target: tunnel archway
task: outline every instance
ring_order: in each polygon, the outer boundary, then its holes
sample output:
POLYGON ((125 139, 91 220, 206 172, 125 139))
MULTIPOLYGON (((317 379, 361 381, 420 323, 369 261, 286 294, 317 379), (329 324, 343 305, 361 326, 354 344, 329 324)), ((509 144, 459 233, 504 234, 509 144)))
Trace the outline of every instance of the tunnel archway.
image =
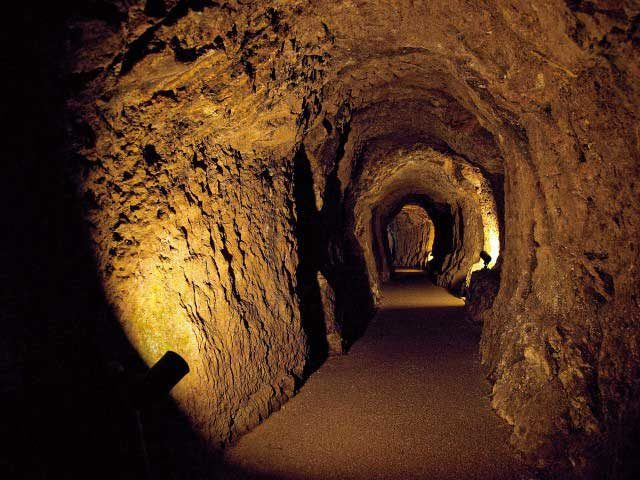
POLYGON ((380 277, 381 281, 386 281, 392 276, 393 266, 390 260, 389 246, 384 245, 386 230, 384 226, 389 224, 402 210, 407 205, 416 205, 425 212, 433 225, 431 248, 431 259, 429 263, 429 271, 435 279, 442 272, 442 268, 446 258, 454 253, 456 248, 454 236, 454 225, 455 221, 450 204, 434 202, 431 198, 425 195, 412 193, 400 197, 394 207, 379 211, 374 211, 374 232, 382 233, 374 235, 374 245, 383 244, 383 248, 374 248, 374 254, 379 266, 380 277), (380 222, 382 229, 376 229, 375 222, 380 222))
POLYGON ((481 261, 479 254, 494 242, 493 255, 498 257, 499 229, 492 191, 478 170, 468 165, 464 160, 442 154, 431 149, 418 146, 410 150, 399 150, 394 153, 381 156, 362 169, 362 174, 347 193, 345 203, 353 202, 353 225, 357 247, 362 250, 372 290, 376 296, 380 283, 389 278, 390 269, 384 253, 384 227, 395 212, 411 197, 419 199, 437 220, 442 233, 436 245, 438 257, 434 270, 438 283, 458 292, 463 290, 470 274, 481 261))
POLYGON ((415 204, 405 204, 401 208, 383 228, 383 232, 386 232, 386 246, 385 250, 387 262, 394 270, 398 268, 410 268, 426 270, 429 262, 432 258, 432 252, 435 235, 435 226, 425 209, 415 204))
POLYGON ((149 364, 163 348, 173 347, 186 357, 195 372, 173 394, 196 428, 214 444, 229 442, 253 427, 293 395, 306 376, 314 329, 304 328, 302 292, 313 291, 323 310, 326 332, 354 338, 379 300, 381 284, 389 270, 378 251, 385 217, 408 196, 422 196, 449 209, 454 248, 442 256, 435 281, 459 294, 485 264, 480 254, 487 251, 502 280, 490 308, 483 311, 482 359, 493 384, 492 407, 514 427, 512 441, 520 450, 584 473, 593 463, 588 454, 601 446, 617 451, 626 426, 640 418, 636 320, 638 147, 628 126, 637 124, 639 99, 636 62, 637 8, 627 3, 614 10, 598 1, 588 9, 573 2, 512 4, 492 0, 475 9, 465 2, 329 2, 219 5, 214 2, 180 2, 163 14, 120 2, 108 18, 74 17, 68 64, 74 84, 69 101, 73 181, 84 204, 104 291, 132 345, 149 364), (309 164, 304 200, 320 244, 311 268, 299 268, 307 248, 300 243, 294 162, 302 149, 309 164), (468 14, 450 16, 452 7, 468 14))
MULTIPOLYGON (((454 232, 454 218, 449 205, 444 203, 437 203, 425 195, 410 194, 401 198, 397 206, 381 218, 382 224, 389 224, 402 210, 407 205, 416 206, 425 212, 431 222, 432 227, 426 244, 430 247, 425 268, 435 279, 442 272, 442 268, 446 258, 455 251, 454 232)), ((380 271, 392 272, 392 263, 387 260, 386 265, 382 265, 380 271)), ((384 258, 389 259, 391 254, 386 247, 384 258)), ((382 280, 388 279, 390 275, 383 274, 382 280)), ((381 256, 383 251, 379 250, 377 255, 381 256)))

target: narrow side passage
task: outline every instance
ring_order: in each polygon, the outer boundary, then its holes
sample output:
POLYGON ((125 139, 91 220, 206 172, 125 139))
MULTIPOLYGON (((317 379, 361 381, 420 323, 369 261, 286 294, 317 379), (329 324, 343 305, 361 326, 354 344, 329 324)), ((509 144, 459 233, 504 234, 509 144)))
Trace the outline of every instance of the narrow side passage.
POLYGON ((405 270, 391 283, 385 285, 382 305, 365 334, 353 347, 349 355, 331 358, 310 378, 299 394, 226 453, 226 462, 247 474, 228 474, 225 478, 342 479, 517 479, 532 478, 508 446, 509 430, 490 409, 488 397, 489 385, 483 378, 478 359, 478 337, 464 320, 462 301, 430 283, 424 274, 405 270))

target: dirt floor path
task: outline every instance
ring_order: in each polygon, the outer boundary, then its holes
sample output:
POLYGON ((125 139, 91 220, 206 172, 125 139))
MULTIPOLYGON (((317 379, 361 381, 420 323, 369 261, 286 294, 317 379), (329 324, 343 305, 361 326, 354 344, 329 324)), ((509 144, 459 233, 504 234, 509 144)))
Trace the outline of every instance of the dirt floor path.
POLYGON ((385 287, 383 303, 364 336, 353 347, 348 355, 329 359, 306 383, 299 394, 226 453, 226 462, 236 470, 226 478, 299 479, 429 479, 433 480, 500 479, 516 480, 533 478, 514 455, 508 444, 509 428, 489 409, 489 385, 483 377, 478 359, 478 335, 465 323, 461 301, 441 288, 433 286, 423 275, 407 273, 385 287))

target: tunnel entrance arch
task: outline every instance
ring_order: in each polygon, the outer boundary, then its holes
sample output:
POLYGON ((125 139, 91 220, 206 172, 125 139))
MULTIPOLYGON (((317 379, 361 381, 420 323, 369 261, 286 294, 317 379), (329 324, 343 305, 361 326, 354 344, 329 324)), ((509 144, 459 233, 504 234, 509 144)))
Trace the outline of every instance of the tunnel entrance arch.
POLYGON ((432 249, 435 233, 435 227, 429 215, 421 206, 413 204, 405 204, 400 210, 389 222, 383 232, 383 238, 386 239, 389 264, 392 269, 403 268, 413 268, 426 270, 429 262, 432 258, 432 249))
POLYGON ((388 249, 385 228, 388 223, 410 197, 421 199, 436 226, 436 237, 433 249, 435 278, 436 283, 462 296, 473 270, 485 266, 480 253, 488 250, 494 260, 498 255, 500 233, 496 205, 491 186, 479 169, 471 165, 464 159, 449 153, 443 153, 423 145, 418 145, 408 149, 400 149, 371 157, 362 167, 360 174, 348 192, 348 208, 352 208, 353 228, 355 244, 353 248, 362 252, 373 295, 378 295, 381 283, 389 279, 391 271, 388 260, 388 249), (448 234, 438 236, 438 230, 448 234), (449 242, 441 242, 445 238, 449 238, 449 242))
POLYGON ((374 210, 372 221, 374 252, 379 274, 382 281, 386 281, 393 276, 394 270, 391 247, 387 232, 389 226, 405 207, 409 206, 423 211, 433 226, 431 237, 427 242, 429 249, 428 260, 423 266, 413 265, 426 270, 428 262, 428 271, 435 280, 441 272, 446 259, 454 253, 455 247, 454 231, 455 219, 452 206, 443 202, 437 202, 427 195, 423 194, 408 194, 395 202, 392 207, 387 210, 379 209, 374 210))

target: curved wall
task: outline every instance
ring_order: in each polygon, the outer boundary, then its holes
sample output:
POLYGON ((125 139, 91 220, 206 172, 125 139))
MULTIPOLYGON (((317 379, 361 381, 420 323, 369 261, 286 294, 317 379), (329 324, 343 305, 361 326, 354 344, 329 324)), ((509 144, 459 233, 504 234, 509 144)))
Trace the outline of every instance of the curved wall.
POLYGON ((513 428, 512 442, 542 465, 564 465, 584 476, 605 464, 624 465, 625 443, 640 416, 638 301, 638 118, 640 114, 637 28, 638 6, 630 1, 611 8, 610 2, 514 1, 490 0, 479 5, 456 0, 428 2, 197 2, 166 2, 166 12, 152 17, 142 3, 112 2, 116 15, 86 12, 70 19, 68 73, 74 84, 68 103, 71 168, 91 231, 96 261, 105 292, 130 340, 148 363, 167 347, 185 355, 195 372, 175 391, 176 400, 198 430, 213 443, 226 441, 258 423, 292 393, 308 362, 309 334, 318 330, 299 306, 309 294, 334 299, 324 317, 346 328, 376 292, 378 279, 371 251, 371 209, 399 193, 461 193, 446 199, 463 213, 465 232, 458 232, 465 255, 448 258, 443 283, 460 284, 483 246, 481 216, 461 188, 459 157, 468 168, 478 169, 494 191, 505 191, 495 207, 504 224, 502 283, 492 309, 486 313, 480 353, 494 386, 491 405, 513 428), (318 226, 312 265, 327 283, 299 274, 306 255, 296 236, 294 157, 303 144, 308 164, 304 211, 318 226), (443 167, 439 175, 422 173, 418 157, 409 169, 430 179, 413 185, 397 176, 397 183, 363 182, 370 159, 394 156, 401 164, 417 144, 443 167), (447 176, 456 186, 436 182, 447 176), (590 451, 608 452, 596 459, 590 451))

